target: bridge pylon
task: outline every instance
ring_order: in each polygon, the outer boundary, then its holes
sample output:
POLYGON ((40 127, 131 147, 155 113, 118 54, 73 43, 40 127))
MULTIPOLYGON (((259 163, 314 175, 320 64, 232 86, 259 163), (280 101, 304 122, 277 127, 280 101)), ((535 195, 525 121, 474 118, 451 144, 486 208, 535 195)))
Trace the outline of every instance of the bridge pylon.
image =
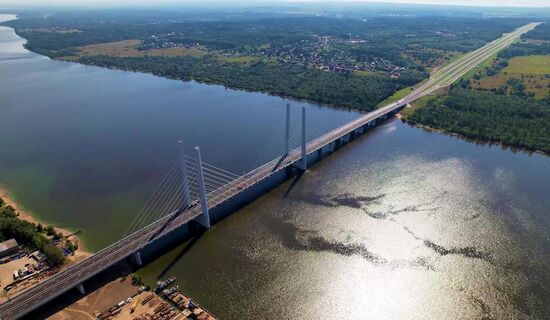
POLYGON ((204 176, 201 155, 200 149, 197 145, 195 148, 197 159, 197 174, 199 190, 200 198, 200 202, 202 211, 202 215, 199 217, 198 221, 201 225, 207 229, 210 228, 210 219, 207 201, 206 189, 204 180, 204 176))
POLYGON ((302 107, 302 118, 301 147, 301 166, 300 166, 303 171, 307 171, 307 160, 306 143, 307 145, 306 136, 306 111, 305 107, 302 107))
POLYGON ((286 117, 285 136, 285 149, 283 157, 286 157, 288 154, 290 150, 290 103, 287 103, 286 108, 286 117))

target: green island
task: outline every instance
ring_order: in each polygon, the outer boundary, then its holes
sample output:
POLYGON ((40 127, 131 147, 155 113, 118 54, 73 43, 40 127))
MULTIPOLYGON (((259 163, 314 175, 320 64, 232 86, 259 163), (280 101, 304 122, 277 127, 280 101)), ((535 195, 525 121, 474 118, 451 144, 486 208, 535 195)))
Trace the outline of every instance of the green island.
POLYGON ((453 85, 445 92, 426 97, 414 103, 415 107, 404 112, 404 119, 409 122, 461 135, 469 138, 486 140, 511 146, 550 153, 550 24, 544 23, 532 31, 523 35, 521 41, 513 44, 453 85))

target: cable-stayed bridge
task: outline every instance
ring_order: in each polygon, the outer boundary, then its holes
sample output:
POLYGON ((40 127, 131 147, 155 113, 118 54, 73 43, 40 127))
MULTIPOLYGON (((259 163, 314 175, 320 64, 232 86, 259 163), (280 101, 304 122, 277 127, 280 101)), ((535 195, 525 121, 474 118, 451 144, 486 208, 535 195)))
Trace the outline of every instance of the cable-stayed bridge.
POLYGON ((122 260, 129 258, 140 266, 142 262, 142 250, 155 245, 155 242, 193 221, 205 228, 210 228, 212 218, 216 218, 216 210, 221 217, 236 206, 229 205, 234 201, 246 203, 278 184, 275 180, 284 181, 293 175, 306 170, 308 165, 330 153, 376 124, 377 119, 384 119, 396 113, 406 103, 402 101, 383 111, 373 112, 330 132, 316 138, 307 143, 306 112, 302 110, 300 139, 302 143, 296 148, 291 147, 296 135, 291 134, 290 117, 290 108, 287 104, 286 128, 284 134, 284 146, 280 155, 244 174, 239 175, 202 161, 199 147, 189 150, 183 150, 183 143, 179 142, 180 154, 141 211, 131 223, 120 240, 81 262, 24 291, 0 306, 0 314, 2 320, 19 318, 67 291, 76 288, 83 294, 85 293, 83 282, 122 260))
POLYGON ((294 175, 305 171, 307 167, 356 137, 361 135, 370 128, 392 116, 409 103, 453 82, 486 59, 514 41, 522 34, 534 28, 537 24, 532 23, 502 37, 472 52, 442 68, 427 81, 403 99, 368 113, 331 131, 321 134, 308 131, 305 108, 301 110, 300 125, 293 125, 290 108, 287 104, 283 130, 278 131, 260 154, 252 170, 241 175, 202 161, 199 146, 189 152, 183 148, 183 143, 179 143, 179 156, 138 215, 130 224, 120 240, 81 262, 20 293, 12 299, 0 305, 0 320, 18 319, 62 294, 74 288, 85 294, 83 282, 122 260, 130 258, 140 266, 142 262, 142 252, 149 250, 168 237, 183 231, 191 224, 197 224, 208 230, 212 222, 219 220, 240 206, 251 201, 294 175))

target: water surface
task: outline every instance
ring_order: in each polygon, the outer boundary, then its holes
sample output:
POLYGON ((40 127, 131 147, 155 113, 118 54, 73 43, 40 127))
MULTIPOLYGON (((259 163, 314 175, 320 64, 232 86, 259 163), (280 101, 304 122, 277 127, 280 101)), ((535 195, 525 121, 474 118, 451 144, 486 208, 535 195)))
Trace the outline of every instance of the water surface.
MULTIPOLYGON (((175 274, 182 289, 222 319, 547 319, 550 310, 550 157, 470 143, 453 137, 410 127, 394 119, 312 167, 289 192, 290 181, 210 229, 200 238, 179 246, 141 270, 149 282, 175 274)), ((174 142, 183 137, 188 146, 201 145, 207 161, 240 173, 262 158, 262 149, 281 128, 284 101, 280 98, 204 85, 53 61, 22 49, 23 41, 7 28, 0 28, 0 181, 7 184, 21 202, 47 220, 84 231, 85 243, 95 250, 116 239, 141 206, 145 198, 177 155, 174 142)), ((307 106, 312 131, 322 132, 357 117, 357 113, 292 102, 297 112, 300 106, 307 106)))
POLYGON ((481 146, 451 137, 410 127, 395 119, 364 136, 311 168, 289 192, 289 182, 221 222, 197 240, 180 246, 140 271, 151 283, 169 275, 176 275, 181 288, 215 313, 226 319, 466 319, 547 319, 550 312, 550 198, 550 159, 546 156, 512 152, 496 146, 481 146))
POLYGON ((266 151, 271 144, 281 147, 284 130, 285 106, 288 101, 292 104, 293 141, 297 143, 300 108, 307 107, 308 134, 310 138, 356 118, 360 114, 354 111, 338 110, 262 94, 227 89, 223 87, 164 79, 152 75, 118 71, 52 60, 23 49, 24 40, 16 35, 11 28, 0 27, 0 184, 6 186, 21 204, 45 221, 81 231, 88 250, 97 250, 111 243, 122 235, 147 198, 178 156, 176 141, 183 139, 189 151, 194 146, 200 146, 205 161, 239 174, 266 160, 273 159, 276 155, 266 151))

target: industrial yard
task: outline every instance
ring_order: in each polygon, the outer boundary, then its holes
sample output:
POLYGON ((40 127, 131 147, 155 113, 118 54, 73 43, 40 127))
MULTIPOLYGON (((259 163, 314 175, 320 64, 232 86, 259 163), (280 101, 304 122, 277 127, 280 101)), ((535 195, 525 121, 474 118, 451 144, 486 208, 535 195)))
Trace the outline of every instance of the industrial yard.
POLYGON ((94 314, 98 319, 105 320, 180 320, 188 319, 213 320, 217 319, 209 312, 200 306, 189 297, 180 291, 178 285, 173 285, 176 277, 172 277, 164 281, 159 281, 153 292, 144 291, 144 287, 140 288, 139 292, 135 295, 119 302, 108 309, 98 314, 94 314))

